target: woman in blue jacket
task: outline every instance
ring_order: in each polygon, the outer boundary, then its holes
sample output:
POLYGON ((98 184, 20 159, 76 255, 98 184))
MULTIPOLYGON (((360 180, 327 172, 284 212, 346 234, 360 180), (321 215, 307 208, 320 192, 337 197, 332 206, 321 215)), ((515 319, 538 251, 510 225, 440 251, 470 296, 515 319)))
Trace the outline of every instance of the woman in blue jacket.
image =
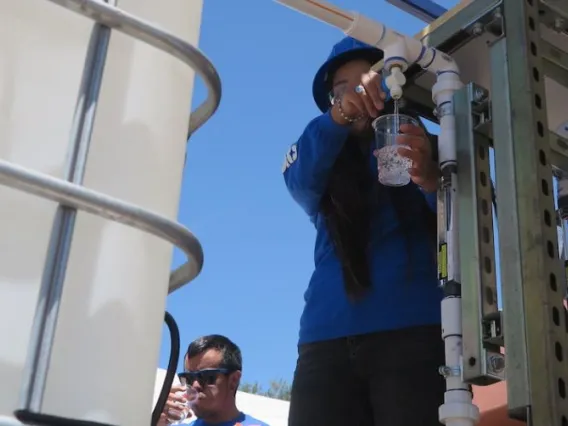
POLYGON ((373 134, 370 121, 392 108, 381 89, 381 77, 369 68, 383 57, 381 51, 347 37, 335 46, 328 60, 316 74, 313 86, 314 99, 323 114, 310 122, 297 142, 290 148, 284 166, 284 180, 293 198, 305 211, 317 230, 315 245, 315 268, 305 295, 305 307, 300 321, 299 354, 293 382, 289 426, 433 426, 438 424, 438 407, 443 403, 444 381, 437 369, 444 363, 444 350, 441 334, 440 303, 443 295, 437 281, 436 254, 436 193, 438 182, 438 169, 429 139, 422 127, 401 126, 401 141, 412 149, 399 151, 412 160, 411 183, 403 187, 384 187, 378 183, 376 160, 372 154, 373 134))

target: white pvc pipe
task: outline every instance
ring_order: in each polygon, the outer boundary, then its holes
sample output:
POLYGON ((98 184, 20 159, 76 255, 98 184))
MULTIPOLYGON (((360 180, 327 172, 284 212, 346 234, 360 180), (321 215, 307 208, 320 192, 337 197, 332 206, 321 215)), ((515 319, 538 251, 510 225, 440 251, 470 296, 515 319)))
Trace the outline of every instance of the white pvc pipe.
POLYGON ((351 12, 343 10, 327 2, 318 0, 317 1, 307 0, 275 0, 278 2, 299 12, 321 21, 327 23, 340 29, 346 31, 351 27, 354 20, 355 14, 351 12))
MULTIPOLYGON (((438 80, 432 92, 434 102, 439 107, 452 98, 454 92, 463 86, 460 79, 458 67, 453 58, 434 48, 423 45, 421 41, 390 29, 382 23, 370 19, 358 13, 345 11, 327 2, 319 0, 275 0, 278 2, 309 16, 337 27, 346 33, 345 34, 384 51, 384 63, 387 70, 394 66, 399 66, 404 72, 412 63, 417 63, 425 70, 435 75, 438 80)), ((440 143, 440 165, 446 165, 455 164, 456 159, 455 136, 449 134, 450 130, 447 130, 449 136, 441 137, 446 139, 447 144, 440 143)))
MULTIPOLYGON (((172 253, 171 245, 145 233, 90 215, 78 213, 43 405, 44 412, 62 417, 121 425, 149 425, 150 414, 172 253)), ((85 179, 85 186, 144 207, 173 219, 177 217, 194 72, 179 60, 114 31, 111 39, 85 179)), ((1 6, 0 15, 0 158, 62 178, 77 95, 89 37, 94 22, 44 0, 21 0, 1 6)), ((0 363, 0 416, 10 416, 19 406, 22 375, 55 206, 50 202, 0 186, 0 363)), ((202 0, 119 0, 119 7, 158 25, 194 44, 198 41, 201 19, 202 0)))
POLYGON ((440 132, 438 138, 439 158, 439 162, 442 166, 450 162, 455 163, 457 155, 456 139, 455 118, 453 114, 442 115, 439 120, 440 128, 440 132))
MULTIPOLYGON (((476 406, 472 404, 472 396, 467 387, 462 380, 461 371, 451 371, 446 378, 446 391, 444 404, 439 408, 440 420, 443 424, 453 426, 474 426, 479 420, 479 410, 476 406)), ((461 297, 445 297, 441 303, 442 315, 442 337, 444 341, 446 365, 454 368, 461 365, 462 357, 462 346, 461 297)))
POLYGON ((435 74, 440 71, 459 71, 456 64, 451 57, 433 48, 424 46, 419 40, 399 33, 390 29, 381 23, 370 19, 358 13, 343 10, 327 2, 320 0, 275 0, 280 3, 307 15, 341 29, 348 35, 363 42, 381 49, 385 51, 385 63, 392 57, 404 58, 408 65, 416 62, 427 70, 435 74))
POLYGON ((439 51, 434 48, 423 45, 422 42, 412 37, 403 35, 387 27, 381 23, 370 19, 357 13, 354 17, 352 25, 346 32, 346 34, 384 51, 385 67, 392 58, 402 58, 407 66, 413 63, 417 63, 426 70, 434 74, 443 71, 450 71, 459 72, 458 67, 451 57, 439 51))

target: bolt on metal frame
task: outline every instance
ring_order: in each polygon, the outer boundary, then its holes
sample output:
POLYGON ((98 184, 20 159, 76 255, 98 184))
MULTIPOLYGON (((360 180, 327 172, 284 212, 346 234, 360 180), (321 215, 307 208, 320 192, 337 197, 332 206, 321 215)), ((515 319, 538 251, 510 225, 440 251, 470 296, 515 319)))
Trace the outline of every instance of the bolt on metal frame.
MULTIPOLYGON (((454 56, 478 39, 477 60, 491 72, 484 88, 474 81, 456 94, 454 101, 458 147, 458 185, 460 189, 459 249, 462 268, 463 378, 469 383, 483 386, 506 378, 510 416, 536 426, 567 426, 568 420, 568 316, 562 302, 566 292, 566 279, 563 261, 559 258, 553 187, 553 168, 568 172, 568 140, 548 128, 547 103, 544 84, 545 76, 568 88, 568 4, 561 0, 476 0, 468 5, 456 7, 434 22, 416 37, 454 56), (489 146, 494 149, 498 217, 499 259, 503 312, 496 308, 496 258, 494 248, 493 221, 498 218, 491 208, 489 146), (543 38, 543 28, 564 33, 562 41, 555 43, 543 38), (504 345, 506 354, 500 354, 504 345)), ((436 120, 426 80, 419 69, 409 71, 410 86, 404 91, 407 102, 431 120, 436 120)))
POLYGON ((71 133, 70 159, 65 172, 65 181, 17 165, 0 159, 0 184, 57 202, 59 206, 54 219, 31 336, 24 376, 21 405, 23 410, 39 413, 41 409, 65 275, 77 211, 81 210, 147 232, 170 242, 181 249, 187 256, 188 261, 170 274, 169 285, 170 293, 194 279, 201 271, 203 263, 203 250, 197 238, 186 228, 174 221, 140 207, 108 196, 81 186, 88 154, 111 31, 116 30, 170 54, 190 66, 203 79, 208 90, 208 97, 189 117, 188 138, 211 117, 219 106, 221 95, 221 81, 213 65, 199 49, 150 23, 131 15, 116 7, 116 0, 48 0, 53 3, 95 20, 87 53, 71 133))

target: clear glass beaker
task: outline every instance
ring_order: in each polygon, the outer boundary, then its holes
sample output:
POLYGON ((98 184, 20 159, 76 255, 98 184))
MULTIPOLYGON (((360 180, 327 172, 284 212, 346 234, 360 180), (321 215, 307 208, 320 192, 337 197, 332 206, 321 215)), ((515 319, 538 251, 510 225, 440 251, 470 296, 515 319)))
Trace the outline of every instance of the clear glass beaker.
POLYGON ((397 143, 397 136, 401 135, 400 126, 406 124, 411 124, 415 126, 419 126, 417 120, 407 115, 399 114, 388 114, 379 117, 373 121, 372 125, 375 133, 375 148, 373 153, 377 159, 378 175, 378 179, 381 184, 394 187, 407 185, 410 181, 410 177, 409 170, 412 166, 412 161, 398 153, 399 148, 411 149, 403 144, 397 143))

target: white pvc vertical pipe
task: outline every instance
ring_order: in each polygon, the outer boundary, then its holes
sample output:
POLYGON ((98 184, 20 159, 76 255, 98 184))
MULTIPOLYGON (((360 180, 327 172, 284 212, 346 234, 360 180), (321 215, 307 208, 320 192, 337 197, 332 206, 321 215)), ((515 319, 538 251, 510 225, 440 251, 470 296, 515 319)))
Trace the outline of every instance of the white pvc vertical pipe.
MULTIPOLYGON (((79 213, 75 231, 43 407, 44 412, 59 416, 127 426, 149 423, 153 391, 172 250, 171 245, 141 232, 90 215, 79 213)), ((134 203, 172 218, 177 216, 194 72, 177 59, 114 31, 111 39, 85 179, 85 186, 134 203)), ((75 106, 89 37, 93 22, 44 0, 19 0, 0 7, 0 158, 62 178, 75 106)), ((22 375, 55 204, 0 186, 0 416, 10 415, 18 406, 22 375)), ((201 0, 119 0, 119 7, 152 22, 194 44, 198 43, 202 4, 201 0)))

